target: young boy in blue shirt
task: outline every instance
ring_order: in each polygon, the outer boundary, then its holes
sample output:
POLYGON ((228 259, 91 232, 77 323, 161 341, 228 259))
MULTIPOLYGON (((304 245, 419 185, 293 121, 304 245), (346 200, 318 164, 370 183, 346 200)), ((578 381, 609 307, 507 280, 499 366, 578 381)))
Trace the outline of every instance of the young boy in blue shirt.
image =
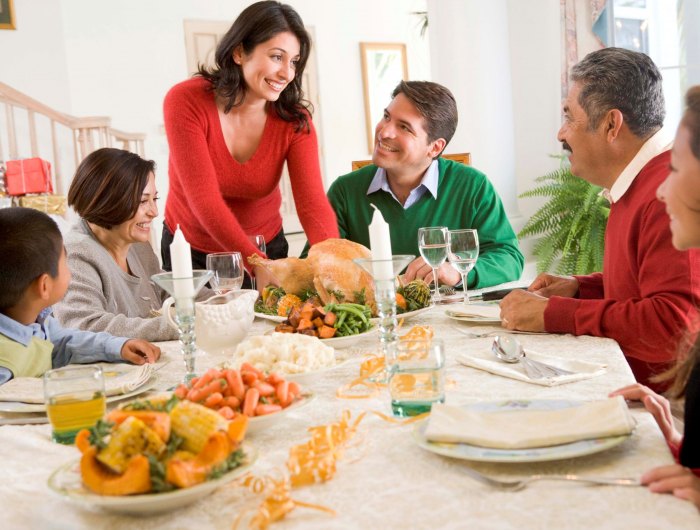
POLYGON ((135 364, 154 363, 160 356, 160 348, 144 340, 120 338, 107 333, 99 333, 63 328, 51 314, 51 306, 63 298, 71 278, 61 234, 55 222, 47 214, 28 208, 0 208, 0 385, 15 377, 38 377, 50 369, 70 364, 84 364, 102 361, 111 362, 127 361, 135 364))

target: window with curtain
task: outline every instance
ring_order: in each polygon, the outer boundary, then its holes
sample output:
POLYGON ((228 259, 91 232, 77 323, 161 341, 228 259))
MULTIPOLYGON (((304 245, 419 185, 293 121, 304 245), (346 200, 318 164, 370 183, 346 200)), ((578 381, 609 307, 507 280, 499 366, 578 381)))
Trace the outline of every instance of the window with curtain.
POLYGON ((697 30, 700 25, 700 2, 696 0, 608 0, 606 4, 607 16, 607 45, 620 47, 645 53, 651 57, 660 69, 664 78, 664 91, 667 111, 666 124, 675 128, 680 120, 683 109, 684 94, 690 86, 700 84, 700 34, 697 30))

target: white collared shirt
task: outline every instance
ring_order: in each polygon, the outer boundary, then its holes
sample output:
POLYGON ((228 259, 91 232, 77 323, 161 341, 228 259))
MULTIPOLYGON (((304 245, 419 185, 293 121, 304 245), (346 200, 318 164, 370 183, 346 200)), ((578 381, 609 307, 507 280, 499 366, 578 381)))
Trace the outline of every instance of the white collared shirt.
POLYGON ((631 185, 638 174, 651 159, 668 150, 672 147, 672 132, 666 128, 662 128, 645 142, 635 156, 625 168, 615 181, 613 185, 605 196, 613 203, 619 201, 631 185))
MULTIPOLYGON (((437 159, 432 161, 425 173, 419 185, 411 191, 406 201, 402 206, 405 210, 414 204, 427 192, 431 193, 434 198, 437 199, 437 195, 439 171, 437 159)), ((377 191, 383 190, 389 193, 397 202, 401 203, 391 189, 387 179, 386 171, 382 168, 378 168, 365 194, 369 195, 377 191)))

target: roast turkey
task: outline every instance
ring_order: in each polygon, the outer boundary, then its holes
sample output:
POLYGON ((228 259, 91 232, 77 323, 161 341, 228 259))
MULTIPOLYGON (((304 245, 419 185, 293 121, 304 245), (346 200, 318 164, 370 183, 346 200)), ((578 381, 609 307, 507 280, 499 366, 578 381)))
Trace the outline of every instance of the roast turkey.
POLYGON ((292 257, 274 260, 261 258, 259 255, 255 254, 248 257, 248 262, 254 266, 261 266, 267 270, 273 277, 273 283, 281 287, 288 293, 299 294, 305 291, 314 289, 314 273, 308 260, 292 257))
POLYGON ((370 250, 360 244, 344 239, 328 239, 311 247, 307 257, 313 271, 313 284, 321 299, 324 304, 335 302, 362 302, 361 298, 364 297, 364 302, 375 312, 374 286, 371 275, 354 262, 353 258, 371 258, 370 250))

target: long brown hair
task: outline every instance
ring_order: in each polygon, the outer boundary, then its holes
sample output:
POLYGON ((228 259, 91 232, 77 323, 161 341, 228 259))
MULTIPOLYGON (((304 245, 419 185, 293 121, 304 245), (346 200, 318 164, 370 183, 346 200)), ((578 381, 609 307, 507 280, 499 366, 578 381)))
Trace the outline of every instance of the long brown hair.
MULTIPOLYGON (((680 351, 679 362, 672 368, 658 377, 657 381, 673 381, 668 393, 671 397, 678 398, 685 396, 687 384, 691 371, 700 361, 700 332, 696 331, 688 334, 686 339, 682 344, 680 351)), ((679 127, 685 127, 690 133, 690 148, 696 159, 700 160, 700 84, 689 89, 686 96, 686 102, 687 108, 680 123, 679 127)))
POLYGON ((241 104, 247 89, 241 67, 234 62, 233 52, 240 45, 246 54, 250 54, 257 45, 267 41, 282 32, 290 32, 296 36, 300 45, 300 57, 295 69, 294 79, 284 89, 277 100, 271 104, 279 117, 285 121, 295 123, 297 132, 303 129, 310 132, 309 115, 312 109, 310 103, 303 99, 302 82, 303 72, 309 56, 311 47, 311 40, 298 13, 291 6, 275 1, 267 0, 254 3, 242 11, 220 42, 215 53, 215 66, 209 70, 200 64, 197 74, 211 82, 211 86, 216 95, 224 101, 224 113, 228 113, 232 108, 241 104))

